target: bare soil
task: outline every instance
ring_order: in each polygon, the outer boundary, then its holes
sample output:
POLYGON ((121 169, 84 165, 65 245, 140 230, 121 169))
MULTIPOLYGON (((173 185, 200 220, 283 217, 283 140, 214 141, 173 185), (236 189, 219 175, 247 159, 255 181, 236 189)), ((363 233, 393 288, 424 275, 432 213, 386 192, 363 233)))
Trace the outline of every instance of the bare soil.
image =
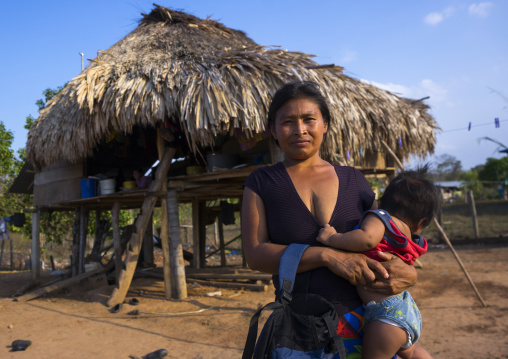
MULTIPOLYGON (((25 303, 14 302, 12 297, 30 278, 30 272, 0 272, 0 358, 140 358, 150 352, 163 348, 169 351, 168 358, 240 358, 250 318, 256 309, 273 299, 273 290, 262 292, 237 291, 189 285, 189 298, 180 301, 163 299, 163 282, 152 278, 134 279, 128 298, 137 298, 141 304, 134 306, 125 303, 118 314, 110 313, 104 304, 112 289, 111 285, 94 288, 93 280, 25 303), (10 345, 15 338, 29 340, 33 343, 26 351, 10 352, 10 345), (206 295, 220 290, 222 295, 217 297, 206 295), (127 314, 133 310, 140 311, 136 316, 127 314)), ((459 246, 457 251, 487 305, 483 307, 449 249, 432 248, 421 260, 424 267, 418 270, 419 281, 411 291, 422 312, 424 325, 420 343, 436 358, 508 358, 508 285, 508 246, 459 246)), ((52 281, 55 277, 45 276, 44 281, 52 281)))

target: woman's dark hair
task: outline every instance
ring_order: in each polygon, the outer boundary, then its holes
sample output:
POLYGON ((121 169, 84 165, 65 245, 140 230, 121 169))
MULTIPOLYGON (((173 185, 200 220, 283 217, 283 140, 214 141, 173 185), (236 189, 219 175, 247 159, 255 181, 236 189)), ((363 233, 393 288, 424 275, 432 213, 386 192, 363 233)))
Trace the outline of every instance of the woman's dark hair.
POLYGON ((441 200, 441 196, 440 192, 430 179, 425 178, 429 169, 429 165, 427 164, 422 167, 419 167, 415 170, 406 170, 401 172, 393 179, 385 190, 383 195, 380 199, 380 208, 385 210, 391 214, 407 222, 412 231, 416 230, 419 223, 423 218, 422 227, 426 227, 438 212, 441 200))
POLYGON ((275 120, 278 110, 288 102, 295 99, 307 99, 317 104, 325 123, 330 127, 331 118, 330 111, 326 100, 321 92, 318 84, 310 81, 300 81, 289 83, 278 89, 273 98, 268 111, 268 127, 273 128, 275 124, 275 120))

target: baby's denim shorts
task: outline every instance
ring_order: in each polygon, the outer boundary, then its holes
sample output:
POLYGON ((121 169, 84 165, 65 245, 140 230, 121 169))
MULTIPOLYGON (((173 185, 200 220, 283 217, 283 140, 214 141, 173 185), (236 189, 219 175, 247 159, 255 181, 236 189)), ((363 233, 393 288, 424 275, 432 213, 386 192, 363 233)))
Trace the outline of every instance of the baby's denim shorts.
POLYGON ((379 320, 386 323, 397 326, 405 330, 408 334, 408 342, 402 346, 404 347, 408 347, 416 343, 419 339, 422 328, 422 321, 420 312, 417 306, 409 292, 406 291, 388 298, 378 303, 373 301, 368 303, 365 307, 364 319, 366 324, 372 321, 379 320))

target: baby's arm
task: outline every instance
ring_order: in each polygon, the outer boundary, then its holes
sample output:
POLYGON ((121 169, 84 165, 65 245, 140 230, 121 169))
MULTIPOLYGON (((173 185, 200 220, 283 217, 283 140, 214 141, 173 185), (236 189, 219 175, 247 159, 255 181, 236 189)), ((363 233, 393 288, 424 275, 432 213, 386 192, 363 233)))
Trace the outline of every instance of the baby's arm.
POLYGON ((317 238, 317 241, 326 245, 339 249, 355 252, 361 252, 369 250, 376 247, 376 246, 382 239, 385 232, 385 227, 382 221, 373 215, 367 215, 363 220, 360 228, 352 231, 341 234, 336 232, 335 229, 327 224, 321 229, 317 238))

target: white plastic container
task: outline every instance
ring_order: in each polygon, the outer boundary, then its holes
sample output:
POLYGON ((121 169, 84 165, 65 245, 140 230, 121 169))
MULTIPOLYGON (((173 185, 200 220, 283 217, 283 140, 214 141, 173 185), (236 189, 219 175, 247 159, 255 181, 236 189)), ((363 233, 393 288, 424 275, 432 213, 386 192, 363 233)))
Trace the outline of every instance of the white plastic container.
POLYGON ((103 180, 99 181, 100 191, 101 195, 110 194, 114 193, 115 191, 115 186, 116 182, 115 179, 105 179, 107 180, 103 180))

